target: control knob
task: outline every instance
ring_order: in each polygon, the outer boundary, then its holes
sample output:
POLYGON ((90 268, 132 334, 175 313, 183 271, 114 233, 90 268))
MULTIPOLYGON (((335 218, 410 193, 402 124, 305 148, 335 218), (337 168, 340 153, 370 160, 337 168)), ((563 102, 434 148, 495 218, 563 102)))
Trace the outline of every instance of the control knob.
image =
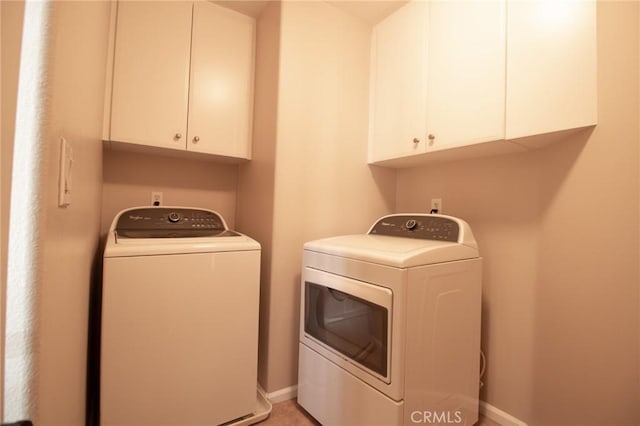
POLYGON ((417 224, 416 220, 412 219, 410 219, 406 221, 405 226, 408 230, 413 230, 416 228, 417 224))
POLYGON ((168 216, 168 220, 172 223, 176 223, 177 222, 181 219, 181 215, 179 213, 175 212, 171 212, 168 216))

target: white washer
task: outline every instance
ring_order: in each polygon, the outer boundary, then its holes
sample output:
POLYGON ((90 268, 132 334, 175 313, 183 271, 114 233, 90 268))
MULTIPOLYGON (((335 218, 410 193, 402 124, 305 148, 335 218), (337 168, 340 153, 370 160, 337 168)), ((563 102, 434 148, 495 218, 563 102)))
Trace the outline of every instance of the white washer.
POLYGON ((229 230, 221 216, 210 210, 174 207, 141 207, 122 211, 115 218, 110 229, 104 255, 103 279, 100 392, 100 417, 102 426, 181 425, 216 425, 236 420, 233 424, 251 424, 266 417, 272 407, 256 395, 259 298, 260 244, 249 237, 229 230))
POLYGON ((481 260, 476 242, 468 224, 460 219, 443 215, 399 214, 380 218, 365 235, 348 235, 305 243, 302 278, 298 392, 298 402, 325 426, 391 426, 425 424, 474 424, 478 417, 481 295, 481 260))

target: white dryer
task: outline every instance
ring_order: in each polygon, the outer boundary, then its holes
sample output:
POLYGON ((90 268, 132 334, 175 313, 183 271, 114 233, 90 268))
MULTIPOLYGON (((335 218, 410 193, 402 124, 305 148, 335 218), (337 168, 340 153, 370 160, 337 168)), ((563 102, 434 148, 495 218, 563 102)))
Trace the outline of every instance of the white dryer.
POLYGON ((256 394, 260 260, 260 244, 249 237, 229 230, 221 216, 210 210, 174 207, 142 207, 122 211, 114 219, 110 229, 104 255, 102 307, 100 389, 100 417, 102 426, 187 425, 250 424, 266 418, 271 406, 256 394))
POLYGON ((425 424, 474 424, 478 417, 481 297, 481 260, 476 242, 468 224, 460 219, 443 215, 399 214, 380 218, 365 235, 347 235, 305 243, 302 278, 298 390, 298 402, 325 426, 391 426, 425 424))

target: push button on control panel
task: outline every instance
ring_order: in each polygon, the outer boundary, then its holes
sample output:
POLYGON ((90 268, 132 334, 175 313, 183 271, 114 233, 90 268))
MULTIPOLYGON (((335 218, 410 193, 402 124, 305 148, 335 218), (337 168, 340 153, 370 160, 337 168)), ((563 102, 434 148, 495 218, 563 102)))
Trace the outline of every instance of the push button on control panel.
POLYGON ((193 216, 191 219, 191 227, 195 228, 214 229, 222 229, 222 225, 219 220, 218 220, 213 216, 193 216))

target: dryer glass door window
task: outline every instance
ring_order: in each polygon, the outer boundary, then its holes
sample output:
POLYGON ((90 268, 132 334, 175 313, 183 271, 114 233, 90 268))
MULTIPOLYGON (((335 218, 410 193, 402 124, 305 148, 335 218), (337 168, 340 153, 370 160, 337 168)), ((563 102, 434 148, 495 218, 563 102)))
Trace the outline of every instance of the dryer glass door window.
POLYGON ((305 281, 305 332, 317 340, 339 352, 365 367, 385 377, 387 376, 388 332, 388 319, 389 313, 387 308, 336 289, 305 281))

